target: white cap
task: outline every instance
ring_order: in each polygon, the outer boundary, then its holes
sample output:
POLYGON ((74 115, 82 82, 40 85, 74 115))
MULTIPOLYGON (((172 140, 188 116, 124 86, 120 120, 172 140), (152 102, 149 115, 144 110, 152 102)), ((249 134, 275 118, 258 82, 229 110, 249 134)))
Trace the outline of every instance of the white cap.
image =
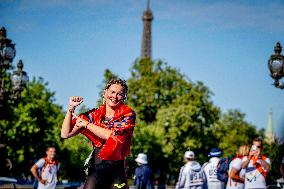
POLYGON ((184 155, 185 158, 195 158, 195 155, 193 151, 186 151, 184 155))
POLYGON ((139 153, 136 159, 134 160, 138 163, 145 164, 149 163, 147 161, 147 155, 143 153, 139 153))

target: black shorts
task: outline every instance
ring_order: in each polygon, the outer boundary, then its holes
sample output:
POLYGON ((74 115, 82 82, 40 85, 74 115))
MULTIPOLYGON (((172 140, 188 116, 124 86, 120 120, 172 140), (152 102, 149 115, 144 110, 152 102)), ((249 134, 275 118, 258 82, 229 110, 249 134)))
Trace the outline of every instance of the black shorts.
POLYGON ((88 174, 83 188, 86 189, 127 189, 128 187, 127 179, 125 171, 125 164, 124 160, 114 161, 106 160, 102 160, 98 157, 99 149, 95 149, 90 160, 88 170, 88 174))

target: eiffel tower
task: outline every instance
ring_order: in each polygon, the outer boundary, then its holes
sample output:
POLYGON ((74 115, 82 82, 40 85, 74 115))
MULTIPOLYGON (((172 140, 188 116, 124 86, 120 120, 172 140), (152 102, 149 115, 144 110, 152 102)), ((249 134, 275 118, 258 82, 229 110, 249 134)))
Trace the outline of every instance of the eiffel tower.
POLYGON ((147 8, 144 12, 142 17, 143 25, 143 34, 142 41, 141 54, 141 58, 150 58, 151 60, 152 52, 152 41, 151 30, 151 26, 153 18, 153 16, 152 12, 150 8, 150 0, 148 0, 147 3, 147 8))

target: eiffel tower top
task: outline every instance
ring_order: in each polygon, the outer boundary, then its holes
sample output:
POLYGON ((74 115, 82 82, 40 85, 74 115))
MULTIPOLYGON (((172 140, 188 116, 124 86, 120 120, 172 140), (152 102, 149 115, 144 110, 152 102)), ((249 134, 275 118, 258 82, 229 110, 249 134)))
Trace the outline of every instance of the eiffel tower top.
POLYGON ((152 12, 150 8, 150 0, 147 0, 147 7, 143 14, 143 21, 152 21, 153 20, 153 16, 152 12))
POLYGON ((151 31, 152 33, 151 25, 153 18, 153 14, 150 8, 150 0, 147 0, 147 7, 145 11, 144 10, 142 18, 143 24, 143 32, 142 41, 141 54, 141 58, 150 58, 151 60, 152 52, 152 36, 151 31))

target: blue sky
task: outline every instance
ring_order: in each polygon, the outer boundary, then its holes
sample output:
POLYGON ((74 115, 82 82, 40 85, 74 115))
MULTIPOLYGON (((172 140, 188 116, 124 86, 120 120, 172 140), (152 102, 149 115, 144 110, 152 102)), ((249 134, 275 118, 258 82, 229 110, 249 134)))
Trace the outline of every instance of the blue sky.
MULTIPOLYGON (((271 1, 265 0, 252 1, 204 0, 153 0, 150 5, 155 17, 152 26, 153 40, 153 58, 163 60, 173 67, 178 69, 193 81, 202 81, 214 94, 212 101, 225 112, 229 109, 239 109, 246 114, 246 120, 259 128, 267 127, 269 110, 273 110, 273 124, 278 136, 283 136, 284 116, 284 90, 277 89, 272 86, 273 81, 270 77, 266 62, 272 53, 276 42, 281 42, 284 46, 284 1, 278 0, 271 1)), ((0 14, 1 26, 5 26, 8 32, 8 36, 16 44, 17 54, 14 60, 14 66, 21 58, 24 63, 24 70, 28 72, 30 78, 41 76, 49 83, 48 87, 55 92, 56 102, 66 109, 70 95, 82 95, 85 99, 85 104, 89 107, 93 107, 99 97, 99 92, 103 77, 104 70, 108 68, 126 80, 130 76, 129 69, 135 59, 140 56, 141 39, 143 27, 141 17, 146 5, 146 0, 107 0, 84 0, 80 1, 70 0, 51 0, 47 1, 35 0, 1 0, 0 7, 0 14)))

